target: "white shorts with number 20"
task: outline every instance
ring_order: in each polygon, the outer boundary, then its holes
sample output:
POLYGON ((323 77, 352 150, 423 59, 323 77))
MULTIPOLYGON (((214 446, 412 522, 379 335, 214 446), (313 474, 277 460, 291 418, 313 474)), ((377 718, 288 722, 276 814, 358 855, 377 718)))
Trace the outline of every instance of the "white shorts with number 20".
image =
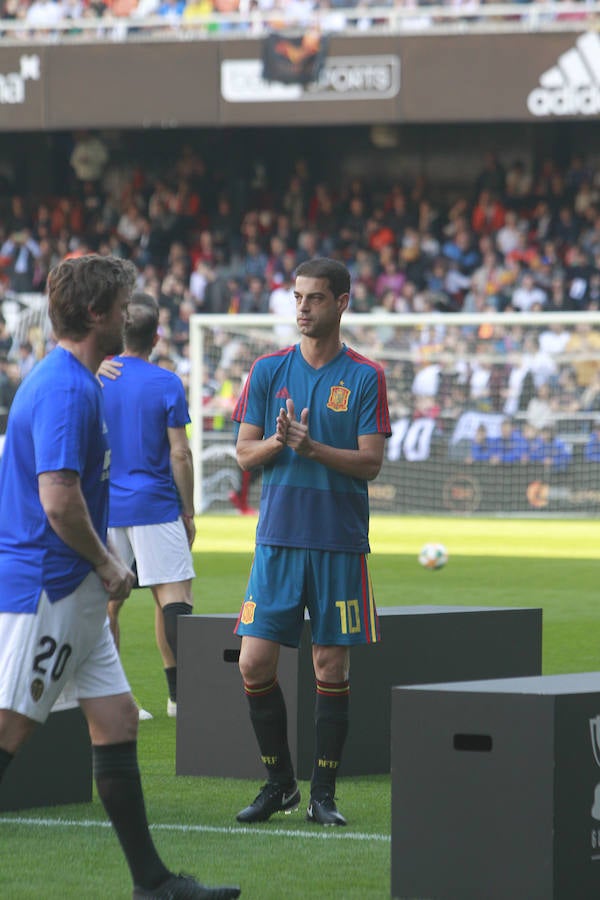
POLYGON ((96 572, 90 572, 73 593, 52 604, 43 591, 35 614, 0 613, 0 709, 10 709, 38 722, 44 722, 61 693, 61 701, 104 697, 129 692, 130 688, 122 667, 107 621, 107 594, 96 572))

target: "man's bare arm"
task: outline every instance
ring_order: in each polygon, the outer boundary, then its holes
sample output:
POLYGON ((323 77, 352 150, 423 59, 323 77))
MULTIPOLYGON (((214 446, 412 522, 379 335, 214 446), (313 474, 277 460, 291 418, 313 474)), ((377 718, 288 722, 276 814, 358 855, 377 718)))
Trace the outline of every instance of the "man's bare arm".
POLYGON ((123 564, 119 557, 106 548, 94 528, 85 499, 81 490, 79 475, 70 469, 41 473, 38 477, 38 486, 40 501, 51 527, 66 544, 78 554, 89 561, 114 599, 124 599, 129 595, 134 579, 133 573, 123 564))
POLYGON ((195 540, 194 504, 194 483, 193 460, 185 428, 168 428, 168 436, 170 447, 170 459, 173 476, 182 504, 182 516, 190 548, 195 540))
POLYGON ((277 432, 265 440, 263 438, 263 429, 257 426, 241 422, 236 445, 236 454, 238 463, 243 470, 249 470, 267 464, 280 453, 284 445, 279 428, 277 432))

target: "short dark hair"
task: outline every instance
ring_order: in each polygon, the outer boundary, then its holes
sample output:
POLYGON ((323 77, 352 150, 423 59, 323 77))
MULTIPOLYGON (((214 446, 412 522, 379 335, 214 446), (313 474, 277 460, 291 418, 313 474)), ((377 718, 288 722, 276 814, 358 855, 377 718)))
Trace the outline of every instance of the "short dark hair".
POLYGON ((300 264, 297 268, 295 273, 296 277, 300 276, 324 279, 328 281, 331 290, 335 297, 339 296, 346 293, 350 293, 351 283, 350 274, 345 265, 338 261, 330 258, 322 257, 318 257, 306 261, 300 264))
POLYGON ((159 304, 153 296, 144 292, 134 292, 128 306, 128 312, 124 335, 126 349, 139 353, 145 353, 151 351, 158 326, 159 316, 159 304))
POLYGON ((85 255, 80 257, 66 259, 56 265, 48 274, 49 315, 57 338, 83 339, 92 329, 91 312, 104 313, 108 312, 119 295, 123 293, 130 294, 135 284, 137 272, 133 262, 113 257, 103 257, 96 255, 85 255))

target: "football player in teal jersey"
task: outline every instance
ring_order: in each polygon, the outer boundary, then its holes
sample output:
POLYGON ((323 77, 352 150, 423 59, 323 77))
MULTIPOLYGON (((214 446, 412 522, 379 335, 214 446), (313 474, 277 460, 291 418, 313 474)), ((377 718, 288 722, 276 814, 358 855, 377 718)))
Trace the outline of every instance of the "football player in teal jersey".
POLYGON ((300 343, 255 360, 232 416, 239 425, 236 456, 242 469, 264 468, 254 561, 236 629, 242 639, 239 663, 251 719, 269 779, 253 802, 236 816, 240 823, 265 821, 275 812, 295 809, 301 802, 288 746, 285 702, 277 677, 280 645, 298 647, 306 609, 310 615, 316 688, 315 722, 316 726, 315 754, 307 818, 322 825, 346 825, 335 803, 336 777, 348 728, 350 646, 379 640, 379 625, 367 563, 369 518, 368 482, 376 477, 382 465, 385 439, 391 434, 384 369, 346 346, 340 338, 341 318, 350 301, 350 274, 344 265, 334 259, 320 258, 303 262, 296 271, 294 294, 300 343))

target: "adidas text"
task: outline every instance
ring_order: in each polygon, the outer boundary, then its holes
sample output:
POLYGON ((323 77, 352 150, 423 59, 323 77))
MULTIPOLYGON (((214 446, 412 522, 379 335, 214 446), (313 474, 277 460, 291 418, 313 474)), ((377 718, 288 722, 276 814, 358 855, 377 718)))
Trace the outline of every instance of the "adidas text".
POLYGON ((580 89, 566 88, 555 90, 540 88, 534 89, 529 95, 527 101, 528 110, 533 115, 539 117, 545 116, 596 115, 600 112, 600 89, 593 87, 580 89))

